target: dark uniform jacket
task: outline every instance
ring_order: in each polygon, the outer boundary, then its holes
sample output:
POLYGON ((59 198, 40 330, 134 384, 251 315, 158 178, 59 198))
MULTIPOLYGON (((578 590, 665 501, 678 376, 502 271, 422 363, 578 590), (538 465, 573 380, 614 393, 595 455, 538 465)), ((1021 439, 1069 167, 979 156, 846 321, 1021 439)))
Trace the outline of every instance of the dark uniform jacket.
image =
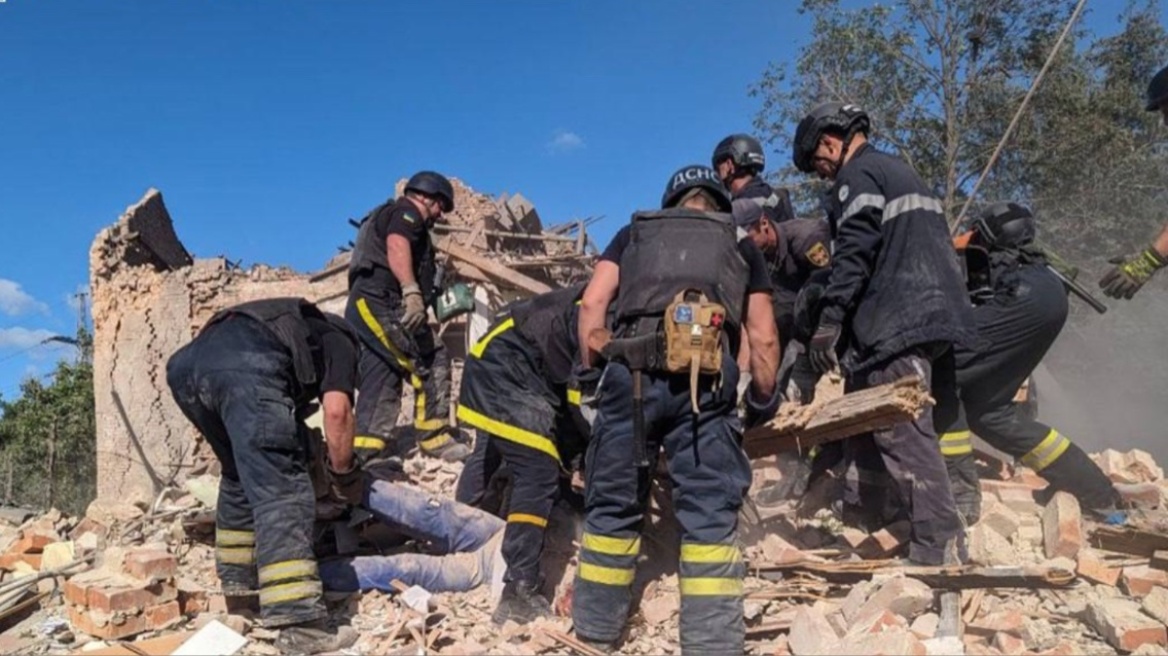
POLYGON ((410 245, 412 267, 423 297, 429 304, 433 299, 433 285, 435 274, 435 260, 434 249, 426 223, 414 204, 404 196, 394 201, 390 201, 375 209, 362 222, 351 258, 349 277, 350 290, 367 297, 383 299, 400 297, 401 285, 389 268, 386 241, 389 235, 396 234, 405 238, 410 245))
POLYGON ((794 307, 797 296, 814 271, 830 267, 830 227, 826 221, 814 219, 794 219, 784 222, 777 230, 778 238, 775 253, 766 256, 769 274, 774 288, 774 310, 781 342, 783 346, 794 336, 794 307))
POLYGON ((775 224, 785 222, 795 218, 794 209, 788 192, 784 189, 775 189, 759 177, 755 177, 736 193, 732 195, 734 200, 743 199, 749 199, 756 200, 763 208, 765 216, 775 224))
POLYGON ((840 170, 828 199, 828 213, 834 239, 832 275, 823 299, 821 322, 846 326, 851 346, 842 365, 853 372, 878 364, 913 347, 939 341, 974 346, 977 340, 970 304, 941 204, 915 172, 902 160, 864 143, 840 170))

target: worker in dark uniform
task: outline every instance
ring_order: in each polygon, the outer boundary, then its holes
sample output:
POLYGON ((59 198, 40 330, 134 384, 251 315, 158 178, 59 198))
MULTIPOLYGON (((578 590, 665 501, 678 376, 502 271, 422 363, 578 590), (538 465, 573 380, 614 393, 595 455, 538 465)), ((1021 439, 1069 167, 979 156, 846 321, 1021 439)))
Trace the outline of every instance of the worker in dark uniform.
POLYGON ((941 436, 941 449, 949 468, 955 500, 968 525, 976 522, 980 511, 980 489, 970 441, 970 430, 993 447, 1014 457, 1049 481, 1052 489, 1072 493, 1084 508, 1107 511, 1117 508, 1121 500, 1110 480, 1080 447, 1056 430, 1023 414, 1013 402, 1017 390, 1046 354, 1065 324, 1069 310, 1066 286, 1048 266, 1046 255, 1035 244, 1035 219, 1028 208, 1012 203, 997 203, 987 207, 973 223, 972 230, 961 237, 974 306, 973 314, 982 343, 977 352, 960 346, 956 350, 957 377, 961 414, 947 417, 937 414, 937 429, 941 436))
POLYGON ((719 178, 730 193, 733 200, 749 199, 763 207, 768 219, 775 225, 795 218, 793 206, 788 192, 784 189, 775 189, 764 180, 761 175, 765 168, 765 154, 760 142, 748 134, 734 134, 728 136, 718 143, 711 158, 713 168, 718 172, 719 178))
POLYGON ((258 595, 264 626, 282 628, 276 647, 287 653, 320 653, 350 646, 358 636, 349 628, 328 628, 317 561, 313 551, 313 528, 316 500, 310 475, 312 445, 302 420, 313 413, 320 400, 327 446, 327 470, 338 495, 355 504, 362 501, 363 477, 352 452, 353 424, 352 399, 357 378, 358 341, 350 326, 340 317, 323 313, 302 298, 278 298, 244 303, 216 314, 194 340, 177 351, 167 362, 167 381, 177 405, 209 443, 222 467, 216 514, 216 567, 225 596, 258 595))
MULTIPOLYGON (((574 364, 579 361, 576 331, 578 301, 584 288, 582 284, 539 295, 511 305, 468 352, 460 390, 458 417, 461 422, 478 430, 476 450, 492 454, 509 471, 511 487, 502 552, 507 564, 503 594, 492 618, 498 625, 510 620, 522 623, 550 614, 550 604, 540 593, 542 582, 540 566, 545 529, 560 487, 561 471, 569 468, 573 455, 582 453, 587 439, 587 427, 579 413, 579 392, 573 383, 574 364)), ((484 467, 471 467, 462 476, 486 478, 492 473, 484 467)), ((461 478, 459 492, 467 495, 461 478)))
MULTIPOLYGON (((834 240, 832 269, 828 287, 823 294, 818 325, 809 343, 812 361, 821 372, 842 366, 849 392, 872 387, 914 374, 936 389, 943 380, 950 391, 938 403, 955 403, 953 343, 972 345, 977 341, 970 306, 940 201, 905 161, 878 151, 866 141, 870 126, 869 115, 853 104, 827 103, 815 107, 797 126, 792 160, 798 169, 833 181, 827 207, 834 240), (836 350, 845 346, 842 361, 836 350)), ((963 528, 953 500, 945 465, 938 446, 929 407, 918 419, 848 440, 844 447, 853 463, 883 461, 912 525, 909 561, 935 565, 963 555, 963 528)), ((868 485, 862 479, 853 502, 877 510, 885 506, 885 485, 868 485)))
POLYGON ((428 308, 441 290, 435 290, 435 249, 428 230, 443 213, 453 211, 453 186, 443 175, 425 170, 409 178, 402 197, 377 207, 362 222, 351 258, 346 319, 356 328, 363 344, 354 448, 362 458, 404 454, 416 444, 422 453, 455 462, 465 458, 470 449, 456 439, 454 429, 449 425, 450 371, 446 350, 429 325, 428 308), (415 392, 414 425, 401 431, 413 439, 395 440, 403 386, 408 382, 415 392))
POLYGON ((736 415, 738 368, 733 357, 742 330, 750 334, 752 381, 746 398, 751 417, 760 420, 772 416, 780 401, 776 380, 778 351, 769 280, 761 253, 748 238, 739 239, 730 211, 730 199, 712 169, 697 165, 683 168, 670 178, 659 211, 635 213, 629 226, 620 230, 602 255, 582 299, 579 320, 582 365, 587 372, 598 364, 598 353, 608 361, 596 392, 596 415, 585 461, 586 517, 574 590, 573 621, 578 637, 607 647, 618 639, 627 618, 651 473, 662 446, 673 486, 673 500, 682 534, 680 560, 680 640, 683 653, 742 653, 744 649, 743 590, 744 565, 736 541, 738 513, 751 480, 750 465, 740 445, 741 426, 736 415), (615 300, 613 334, 605 329, 606 308, 615 300))
MULTIPOLYGON (((1168 264, 1168 223, 1165 223, 1154 242, 1137 254, 1115 257, 1110 262, 1116 266, 1107 272, 1099 284, 1107 296, 1117 299, 1121 298, 1130 300, 1154 274, 1168 264)), ((1145 110, 1152 112, 1160 112, 1163 116, 1164 125, 1168 127, 1168 66, 1160 70, 1152 79, 1147 90, 1145 110)))

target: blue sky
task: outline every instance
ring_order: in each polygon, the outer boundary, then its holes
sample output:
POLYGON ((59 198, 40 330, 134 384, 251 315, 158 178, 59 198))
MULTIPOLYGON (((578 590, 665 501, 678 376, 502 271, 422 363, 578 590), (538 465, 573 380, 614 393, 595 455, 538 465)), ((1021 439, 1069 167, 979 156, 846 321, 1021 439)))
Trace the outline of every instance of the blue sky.
MULTIPOLYGON (((30 346, 49 334, 72 334, 77 315, 67 298, 87 282, 88 248, 95 234, 152 186, 161 189, 182 240, 193 253, 316 270, 353 234, 346 221, 388 197, 396 180, 422 168, 438 169, 488 193, 521 192, 533 201, 547 224, 595 214, 609 217, 595 228, 603 242, 635 209, 656 204, 668 173, 687 162, 705 162, 719 137, 749 128, 758 103, 746 94, 770 61, 793 59, 809 25, 794 0, 695 2, 681 0, 564 2, 516 0, 475 0, 411 2, 255 0, 249 2, 0 0, 0 344, 0 394, 10 398, 24 375, 46 373, 64 351, 30 346)), ((1088 24, 1109 32, 1121 3, 1108 0, 1097 4, 1088 24)))

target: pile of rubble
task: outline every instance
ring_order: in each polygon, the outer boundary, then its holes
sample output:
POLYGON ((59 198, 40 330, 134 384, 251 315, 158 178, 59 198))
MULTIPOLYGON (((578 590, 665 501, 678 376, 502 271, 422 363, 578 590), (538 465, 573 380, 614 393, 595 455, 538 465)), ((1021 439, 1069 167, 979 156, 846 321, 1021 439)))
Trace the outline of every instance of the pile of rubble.
MULTIPOLYGON (((872 534, 843 526, 810 492, 769 507, 752 506, 743 522, 749 573, 746 583, 747 642, 750 653, 803 656, 823 654, 1168 654, 1168 491, 1162 471, 1145 452, 1106 452, 1092 456, 1137 507, 1124 526, 1101 525, 1080 510, 1074 498, 1060 492, 1040 506, 1044 484, 1033 472, 983 456, 985 506, 981 521, 969 529, 972 564, 954 567, 911 567, 894 560, 906 540, 905 526, 894 524, 872 534)), ((0 514, 0 652, 68 654, 216 653, 275 654, 275 632, 259 627, 255 607, 220 595, 214 571, 212 536, 216 479, 202 475, 162 494, 151 504, 93 502, 85 517, 71 518, 54 511, 33 518, 9 511, 0 514)), ((521 654, 594 653, 571 638, 570 603, 579 520, 567 507, 556 506, 549 535, 549 584, 558 616, 526 626, 492 624, 490 590, 428 595, 328 594, 330 606, 362 635, 350 653, 521 654)), ((679 604, 676 560, 678 537, 665 489, 655 488, 638 576, 640 600, 622 654, 676 653, 679 604)), ((436 495, 449 496, 460 466, 427 459, 407 460, 409 479, 436 495)), ((755 460, 755 486, 793 482, 801 466, 794 458, 781 456, 755 460)))

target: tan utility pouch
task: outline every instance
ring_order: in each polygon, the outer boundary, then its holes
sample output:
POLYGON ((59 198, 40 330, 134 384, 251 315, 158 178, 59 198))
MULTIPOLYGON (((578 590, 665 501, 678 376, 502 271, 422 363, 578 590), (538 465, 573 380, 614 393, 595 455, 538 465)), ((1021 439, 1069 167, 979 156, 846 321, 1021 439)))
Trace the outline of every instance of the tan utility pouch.
POLYGON ((719 375, 722 364, 721 332, 726 315, 725 307, 708 301, 705 295, 695 290, 688 290, 677 295, 672 303, 666 308, 664 325, 665 341, 665 370, 671 373, 690 373, 690 402, 694 412, 698 413, 698 379, 700 374, 719 375))

